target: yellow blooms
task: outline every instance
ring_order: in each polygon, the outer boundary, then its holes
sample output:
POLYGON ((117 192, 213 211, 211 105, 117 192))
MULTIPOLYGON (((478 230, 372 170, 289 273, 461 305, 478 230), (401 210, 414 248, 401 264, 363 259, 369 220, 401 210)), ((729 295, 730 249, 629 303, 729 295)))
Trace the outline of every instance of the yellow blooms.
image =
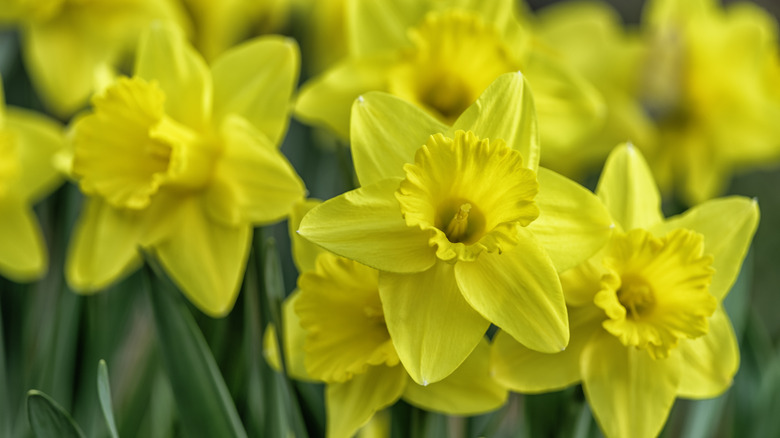
POLYGON ((140 247, 154 254, 190 300, 205 312, 218 317, 231 310, 240 285, 248 253, 252 226, 283 219, 304 192, 303 184, 276 147, 287 125, 288 102, 298 68, 296 45, 287 40, 273 37, 255 40, 226 53, 215 61, 211 71, 175 29, 157 26, 143 36, 133 78, 121 78, 93 99, 94 111, 80 118, 75 125, 72 173, 88 198, 72 239, 67 266, 67 280, 75 290, 86 292, 101 290, 137 268, 141 261, 140 247))
POLYGON ((517 19, 514 0, 500 0, 491 2, 477 1, 394 0, 390 1, 354 1, 347 6, 347 37, 349 41, 349 56, 303 86, 296 107, 296 114, 304 120, 328 127, 345 139, 349 138, 349 109, 353 100, 359 95, 372 90, 388 92, 413 103, 444 123, 451 124, 465 111, 500 74, 521 70, 534 90, 541 134, 548 149, 563 147, 594 129, 603 115, 603 102, 592 86, 576 73, 563 67, 543 50, 536 50, 533 34, 517 19))
POLYGON ((25 63, 33 84, 49 110, 60 117, 67 118, 86 105, 93 92, 103 89, 113 80, 121 66, 125 65, 137 44, 138 34, 152 22, 158 20, 184 24, 183 11, 171 0, 91 0, 5 0, 0 11, 0 25, 14 25, 20 29, 25 63))
POLYGON ((611 223, 603 207, 589 191, 556 174, 538 167, 539 147, 532 98, 521 73, 503 74, 449 127, 417 107, 386 94, 370 93, 357 99, 353 107, 352 130, 353 157, 362 187, 330 200, 310 211, 300 224, 299 234, 331 251, 379 270, 379 288, 386 324, 401 361, 416 382, 425 385, 441 380, 457 368, 481 340, 491 322, 533 349, 549 352, 564 350, 568 341, 565 308, 556 271, 566 270, 598 250, 611 233, 611 223))
POLYGON ((55 155, 65 147, 65 138, 60 124, 41 115, 24 110, 5 106, 2 88, 0 84, 0 275, 19 282, 35 280, 44 274, 48 265, 46 246, 32 206, 37 201, 47 195, 62 182, 62 177, 55 169, 53 161, 55 155))
POLYGON ((735 336, 721 303, 735 279, 758 223, 758 207, 754 201, 738 197, 708 201, 679 216, 664 219, 660 211, 660 198, 645 161, 633 146, 621 146, 609 156, 596 193, 604 202, 618 225, 617 231, 603 250, 591 259, 561 276, 572 332, 569 348, 561 354, 546 355, 531 351, 502 332, 494 340, 494 369, 499 380, 517 391, 537 392, 561 388, 582 381, 587 398, 598 421, 607 436, 653 437, 659 433, 676 397, 705 398, 717 396, 729 387, 740 360, 735 336))

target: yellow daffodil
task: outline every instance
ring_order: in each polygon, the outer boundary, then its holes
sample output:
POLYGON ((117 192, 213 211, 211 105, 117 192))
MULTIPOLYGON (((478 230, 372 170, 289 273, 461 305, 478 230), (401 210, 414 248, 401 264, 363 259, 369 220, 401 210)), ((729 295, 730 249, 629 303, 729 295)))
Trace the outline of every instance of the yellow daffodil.
POLYGON ((379 287, 385 321, 401 362, 419 385, 439 381, 457 368, 482 339, 490 323, 494 323, 531 348, 549 352, 562 350, 569 342, 565 306, 557 273, 579 263, 602 247, 612 228, 606 210, 591 192, 553 172, 538 167, 539 145, 532 96, 521 73, 503 74, 449 127, 420 108, 386 93, 368 93, 355 101, 352 116, 352 152, 361 188, 336 197, 311 210, 301 222, 299 234, 333 252, 379 270, 379 287))
POLYGON ((733 4, 724 9, 714 0, 700 0, 685 2, 670 0, 655 0, 648 3, 643 19, 650 52, 644 68, 642 101, 656 121, 659 129, 657 151, 649 160, 662 187, 679 186, 684 199, 693 205, 724 192, 733 171, 780 159, 780 64, 778 60, 778 36, 776 20, 756 5, 745 2, 733 4))
POLYGON ((607 3, 578 1, 557 3, 540 11, 537 17, 535 30, 545 47, 594 85, 604 97, 606 110, 603 125, 567 149, 555 151, 546 151, 542 159, 543 164, 572 178, 580 178, 593 168, 600 165, 615 145, 628 139, 639 145, 654 145, 655 126, 637 98, 640 92, 642 64, 646 51, 638 32, 624 29, 619 15, 607 3))
MULTIPOLYGON (((326 383, 327 437, 351 437, 380 410, 402 399, 421 408, 453 415, 472 415, 496 409, 505 402, 508 392, 490 376, 488 342, 483 338, 475 350, 455 372, 442 381, 423 387, 414 382, 401 364, 385 323, 378 282, 379 276, 377 270, 325 251, 307 242, 297 242, 294 247, 294 258, 301 273, 298 283, 299 288, 283 305, 288 371, 294 377, 326 383)), ((299 205, 291 220, 291 232, 295 230, 302 214, 318 203, 311 201, 299 205)), ((294 234, 293 241, 302 239, 294 234)))
POLYGON ((62 177, 55 169, 52 162, 54 155, 65 147, 63 128, 56 122, 36 113, 12 107, 5 108, 2 86, 0 82, 0 243, 0 275, 19 282, 30 281, 40 277, 46 271, 48 258, 43 237, 32 207, 35 202, 49 193, 62 182, 62 177))
POLYGON ((134 77, 120 79, 93 99, 94 112, 79 119, 74 128, 74 153, 72 171, 87 199, 72 239, 67 266, 67 280, 76 291, 89 292, 104 288, 138 267, 141 262, 139 247, 153 253, 189 299, 203 311, 216 317, 230 312, 238 292, 250 244, 253 226, 277 221, 288 215, 292 205, 304 195, 303 183, 277 148, 289 118, 289 99, 297 77, 298 53, 294 41, 278 37, 260 38, 237 47, 215 60, 211 70, 175 28, 155 26, 142 37, 134 77))
POLYGON ((735 280, 757 225, 759 214, 756 202, 742 197, 732 197, 708 201, 678 216, 664 219, 660 209, 660 196, 646 163, 638 151, 629 145, 616 148, 608 159, 597 190, 618 225, 616 232, 605 249, 585 263, 563 274, 561 279, 569 310, 571 341, 564 353, 540 354, 521 345, 505 333, 499 331, 494 340, 493 360, 496 377, 511 389, 523 392, 540 392, 559 389, 582 381, 586 396, 601 427, 608 437, 654 437, 660 432, 676 397, 700 399, 718 396, 730 386, 739 362, 737 342, 722 302, 735 280))
POLYGON ((780 81, 777 21, 753 3, 736 2, 723 9, 716 0, 652 0, 647 3, 640 30, 621 30, 615 13, 600 3, 565 2, 540 15, 539 35, 568 66, 580 72, 602 92, 609 108, 603 129, 561 154, 545 154, 545 162, 570 174, 581 162, 592 163, 615 143, 630 140, 641 146, 663 191, 677 190, 682 200, 693 205, 723 193, 733 173, 747 168, 776 163, 780 156, 780 81))
POLYGON ((382 1, 350 1, 347 5, 347 31, 350 57, 302 86, 296 106, 296 115, 307 121, 329 127, 345 139, 349 137, 350 105, 359 94, 374 90, 388 92, 413 103, 443 123, 453 123, 500 74, 520 70, 527 76, 536 97, 540 134, 547 148, 557 148, 570 143, 593 129, 602 115, 603 109, 601 98, 591 85, 574 72, 564 68, 543 50, 535 50, 534 37, 516 16, 514 0, 481 1, 386 0, 382 1))
POLYGON ((171 0, 5 0, 0 10, 0 25, 12 25, 19 28, 23 49, 24 60, 32 82, 47 108, 59 117, 66 118, 85 106, 93 92, 101 89, 113 80, 118 68, 125 64, 136 45, 138 34, 154 20, 168 20, 183 24, 183 14, 171 0))
POLYGON ((348 55, 346 22, 347 8, 347 0, 299 0, 305 25, 301 41, 304 63, 310 75, 320 74, 348 55))
POLYGON ((192 18, 195 37, 195 46, 207 60, 211 61, 226 50, 242 41, 248 37, 277 32, 286 24, 292 0, 266 0, 262 1, 250 0, 181 0, 192 18))

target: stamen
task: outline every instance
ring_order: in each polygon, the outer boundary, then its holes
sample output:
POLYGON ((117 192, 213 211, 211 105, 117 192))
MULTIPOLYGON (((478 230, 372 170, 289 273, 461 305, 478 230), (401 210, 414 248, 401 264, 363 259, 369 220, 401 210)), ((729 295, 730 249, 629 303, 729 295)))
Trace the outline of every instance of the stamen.
POLYGON ((445 233, 451 242, 459 242, 465 237, 468 226, 468 216, 471 209, 471 204, 466 203, 461 205, 458 211, 445 229, 445 233))

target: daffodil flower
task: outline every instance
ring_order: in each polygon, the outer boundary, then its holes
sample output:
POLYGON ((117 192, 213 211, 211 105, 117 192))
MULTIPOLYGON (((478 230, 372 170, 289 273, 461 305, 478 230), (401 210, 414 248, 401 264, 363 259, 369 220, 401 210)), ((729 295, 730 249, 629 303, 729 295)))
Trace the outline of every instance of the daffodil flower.
POLYGON ((93 112, 80 118, 75 127, 72 171, 87 199, 72 238, 66 269, 68 282, 76 291, 89 292, 101 290, 140 266, 139 247, 155 255, 180 289, 198 308, 215 317, 229 313, 238 292, 250 245, 253 226, 275 222, 287 216, 293 204, 304 196, 304 185, 277 147, 288 123, 289 100, 297 75, 298 63, 297 46, 290 40, 278 37, 259 38, 225 53, 209 68, 175 28, 155 26, 143 35, 133 78, 121 78, 93 100, 93 112))
POLYGON ((46 247, 36 216, 32 209, 33 204, 56 188, 63 180, 62 175, 56 171, 53 162, 54 156, 66 147, 63 127, 56 122, 36 113, 12 107, 5 107, 2 85, 0 82, 0 243, 0 274, 14 281, 21 282, 34 280, 45 273, 48 262, 46 247))
POLYGON ((413 103, 442 122, 450 124, 501 74, 520 70, 527 76, 536 97, 540 133, 547 148, 563 147, 597 127, 604 110, 600 96, 591 85, 576 73, 563 67, 543 50, 535 50, 534 37, 515 15, 515 0, 481 1, 392 0, 388 1, 350 1, 347 5, 347 34, 350 57, 303 85, 296 106, 296 115, 306 121, 328 127, 345 139, 349 138, 350 105, 358 95, 372 90, 388 92, 413 103))
POLYGON ((656 121, 659 130, 657 152, 650 156, 650 163, 663 189, 679 186, 684 200, 694 205, 724 192, 733 172, 780 159, 780 124, 780 62, 778 58, 778 23, 772 16, 755 4, 743 2, 733 4, 724 9, 716 0, 703 0, 680 2, 673 0, 655 0, 648 3, 643 20, 650 51, 645 67, 642 102, 656 121))
POLYGON ((499 331, 494 340, 493 360, 496 377, 511 389, 523 392, 541 392, 563 388, 581 381, 587 398, 602 429, 608 437, 654 437, 660 432, 676 397, 700 399, 718 396, 730 386, 739 362, 737 342, 722 302, 735 280, 760 218, 756 201, 737 196, 705 202, 678 216, 664 219, 660 209, 660 196, 647 165, 639 152, 631 146, 620 146, 611 154, 605 166, 597 191, 618 225, 617 231, 603 251, 576 268, 562 274, 561 278, 569 310, 571 341, 566 351, 556 354, 540 354, 522 346, 505 333, 499 331))
POLYGON ((76 0, 5 0, 0 11, 0 25, 13 25, 19 27, 25 64, 33 84, 48 109, 59 117, 67 118, 85 106, 93 93, 109 84, 137 45, 138 34, 153 21, 166 20, 184 25, 185 21, 182 11, 171 0, 141 0, 137 1, 117 0, 84 1, 76 0))
POLYGON ((605 116, 602 125, 566 149, 558 150, 546 150, 542 161, 544 165, 574 179, 580 179, 594 169, 602 166, 605 158, 616 144, 630 139, 633 143, 643 146, 645 151, 651 150, 655 142, 656 128, 638 97, 642 83, 643 63, 647 55, 646 46, 637 30, 625 28, 618 13, 606 2, 587 2, 573 1, 556 3, 540 10, 533 21, 534 31, 542 45, 570 68, 582 75, 601 93, 605 102, 605 116))
MULTIPOLYGON (((418 407, 451 415, 475 415, 496 409, 506 402, 507 391, 490 376, 488 341, 483 338, 475 350, 456 371, 442 381, 423 387, 414 382, 401 364, 386 325, 379 291, 378 272, 374 269, 328 252, 294 234, 303 213, 317 205, 317 200, 297 205, 290 221, 295 262, 300 272, 298 288, 283 304, 284 339, 287 369, 290 375, 299 379, 326 382, 327 437, 350 437, 371 420, 375 413, 402 399, 418 407)), ((278 350, 269 331, 266 335, 266 353, 278 368, 278 350)))
POLYGON ((362 187, 330 200, 311 210, 302 220, 299 234, 335 253, 379 270, 379 288, 385 321, 401 362, 418 384, 429 384, 442 379, 455 370, 481 341, 491 322, 499 326, 530 348, 548 352, 564 350, 569 338, 565 305, 557 272, 573 267, 602 247, 611 232, 611 222, 605 209, 593 194, 571 181, 538 166, 539 146, 532 96, 521 73, 502 75, 449 127, 419 108, 386 93, 368 93, 355 101, 352 118, 352 149, 357 175, 362 187))

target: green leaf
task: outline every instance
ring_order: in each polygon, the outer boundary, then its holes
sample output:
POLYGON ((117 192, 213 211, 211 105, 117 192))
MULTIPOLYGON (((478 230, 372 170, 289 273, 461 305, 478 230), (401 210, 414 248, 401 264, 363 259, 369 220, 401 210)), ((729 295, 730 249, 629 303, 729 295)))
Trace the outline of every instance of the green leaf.
POLYGON ((56 402, 44 393, 36 390, 29 390, 27 400, 28 418, 33 431, 36 436, 42 438, 56 437, 65 438, 75 437, 84 438, 84 436, 80 429, 69 414, 56 402))
POLYGON ((108 372, 106 362, 101 359, 98 366, 97 381, 98 394, 100 402, 100 405, 112 438, 118 438, 118 433, 114 418, 108 372))
POLYGON ((202 334, 176 288, 165 275, 155 260, 147 255, 146 276, 160 343, 162 359, 170 381, 180 418, 187 436, 222 437, 247 437, 246 433, 241 423, 233 401, 213 356, 202 334))

